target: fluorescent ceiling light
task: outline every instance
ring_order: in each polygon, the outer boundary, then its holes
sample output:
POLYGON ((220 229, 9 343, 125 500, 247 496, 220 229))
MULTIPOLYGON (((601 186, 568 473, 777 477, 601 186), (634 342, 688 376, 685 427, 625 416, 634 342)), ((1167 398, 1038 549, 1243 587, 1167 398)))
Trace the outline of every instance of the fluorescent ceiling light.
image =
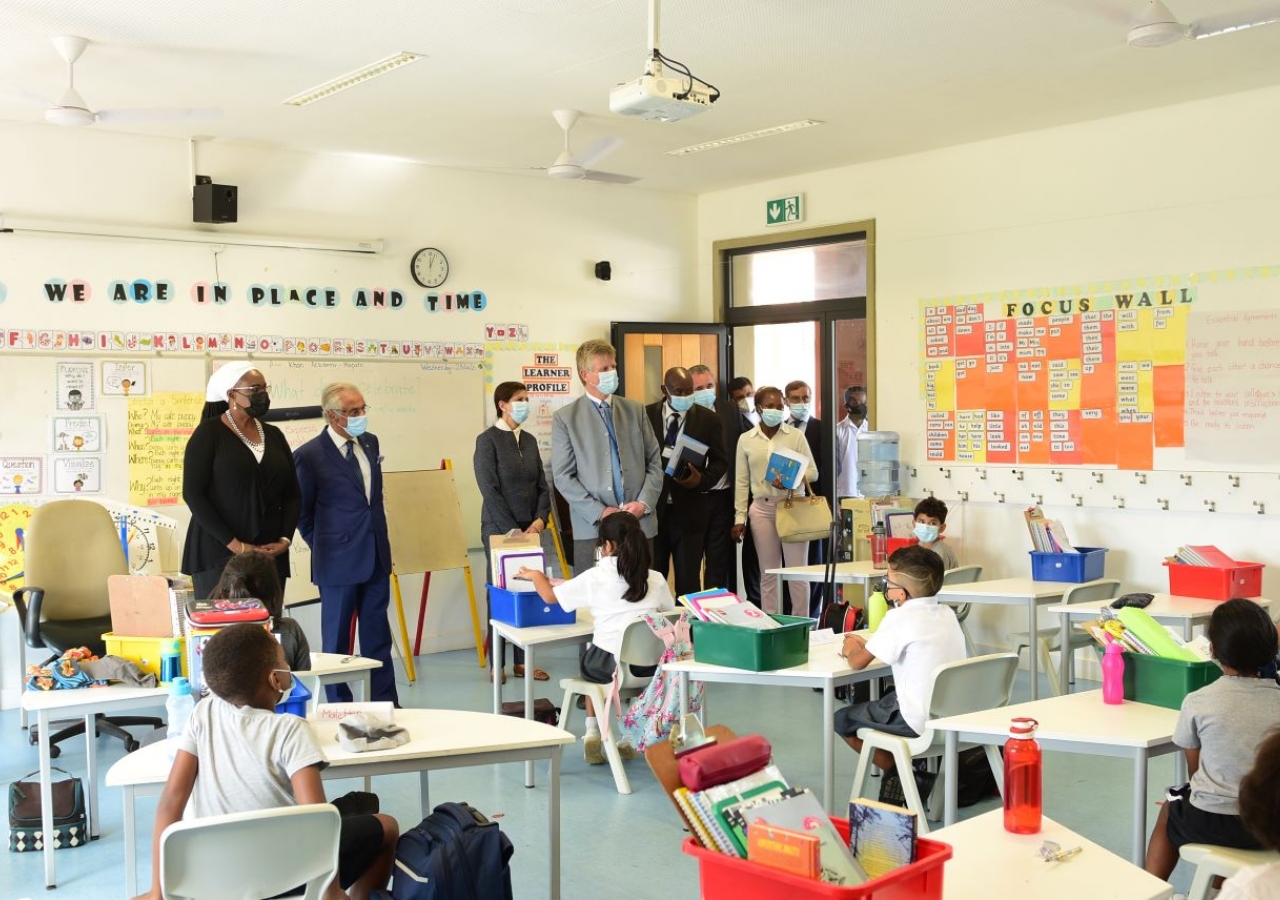
POLYGON ((765 128, 754 131, 723 138, 668 151, 666 155, 679 156, 710 150, 767 137, 791 132, 825 124, 823 121, 806 119, 782 125, 765 128))
POLYGON ((301 107, 325 98, 344 90, 386 74, 396 69, 420 60, 424 55, 408 52, 400 52, 354 71, 347 73, 317 86, 308 89, 283 101, 283 104, 301 107))

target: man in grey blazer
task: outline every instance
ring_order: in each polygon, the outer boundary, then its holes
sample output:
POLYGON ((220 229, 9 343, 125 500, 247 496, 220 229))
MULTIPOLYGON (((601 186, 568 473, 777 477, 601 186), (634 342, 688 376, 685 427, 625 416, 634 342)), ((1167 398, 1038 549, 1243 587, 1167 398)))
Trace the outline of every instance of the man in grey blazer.
POLYGON ((595 565, 596 536, 601 519, 620 509, 638 517, 645 535, 652 541, 657 529, 654 512, 663 484, 660 447, 640 402, 613 395, 618 387, 615 348, 605 340, 587 340, 577 349, 576 367, 587 394, 560 409, 553 416, 552 483, 569 504, 574 541, 574 573, 583 573, 595 565))

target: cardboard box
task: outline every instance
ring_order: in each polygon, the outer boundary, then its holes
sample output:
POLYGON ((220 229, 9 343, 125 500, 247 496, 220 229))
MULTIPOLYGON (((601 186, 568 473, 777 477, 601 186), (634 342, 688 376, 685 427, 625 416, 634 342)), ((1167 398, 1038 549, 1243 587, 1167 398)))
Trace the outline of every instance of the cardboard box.
POLYGON ((187 592, 171 586, 168 579, 159 575, 113 575, 108 577, 108 591, 113 633, 135 637, 177 637, 185 633, 185 616, 183 609, 187 592))

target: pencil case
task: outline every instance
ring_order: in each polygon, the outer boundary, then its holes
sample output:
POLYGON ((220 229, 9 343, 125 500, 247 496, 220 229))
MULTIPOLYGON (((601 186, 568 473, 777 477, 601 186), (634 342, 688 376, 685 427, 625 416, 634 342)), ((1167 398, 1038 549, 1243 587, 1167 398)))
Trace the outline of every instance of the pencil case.
POLYGON ((269 612, 261 600, 251 598, 241 599, 191 599, 186 603, 187 620, 197 626, 220 626, 245 622, 258 623, 266 621, 269 617, 269 612))
POLYGON ((679 772, 682 783, 691 791, 701 791, 717 785, 736 780, 761 769, 769 763, 772 753, 771 746, 767 739, 760 735, 747 735, 725 743, 716 744, 697 751, 679 759, 679 772))

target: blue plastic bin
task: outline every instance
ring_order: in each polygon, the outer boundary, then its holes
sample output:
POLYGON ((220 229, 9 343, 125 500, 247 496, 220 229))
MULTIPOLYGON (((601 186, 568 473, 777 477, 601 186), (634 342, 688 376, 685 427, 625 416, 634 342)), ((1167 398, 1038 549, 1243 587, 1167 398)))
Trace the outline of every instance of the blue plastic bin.
POLYGON ((562 624, 571 624, 576 622, 576 611, 566 611, 557 604, 549 604, 542 600, 536 592, 515 592, 489 585, 490 617, 498 621, 518 627, 529 627, 562 624))
POLYGON ((290 714, 305 718, 307 714, 307 705, 312 697, 312 692, 295 676, 293 676, 293 687, 290 694, 276 706, 276 714, 290 714))
POLYGON ((1050 553, 1031 551, 1032 571, 1032 580, 1080 583, 1096 580, 1104 577, 1106 548, 1078 547, 1078 553, 1050 553))

